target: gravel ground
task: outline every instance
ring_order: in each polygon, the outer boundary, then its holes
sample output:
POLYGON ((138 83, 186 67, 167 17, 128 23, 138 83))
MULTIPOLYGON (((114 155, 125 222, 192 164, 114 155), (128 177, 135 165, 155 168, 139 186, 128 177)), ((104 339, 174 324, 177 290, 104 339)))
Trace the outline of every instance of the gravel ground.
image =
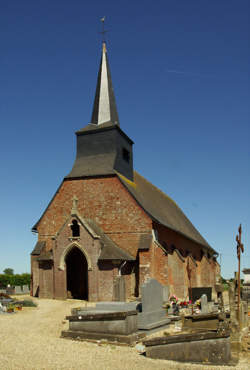
POLYGON ((105 344, 99 345, 94 343, 73 341, 60 338, 60 334, 62 330, 68 330, 68 325, 65 316, 70 314, 70 308, 82 306, 83 302, 72 300, 64 301, 60 301, 44 299, 34 299, 38 304, 38 308, 25 308, 21 311, 14 314, 4 314, 0 315, 0 370, 15 369, 47 369, 45 370, 67 369, 110 370, 108 369, 123 370, 176 369, 184 370, 195 369, 250 369, 250 357, 248 352, 241 358, 239 363, 236 367, 195 365, 178 363, 171 361, 149 359, 144 356, 138 354, 135 348, 123 346, 117 346, 105 344))

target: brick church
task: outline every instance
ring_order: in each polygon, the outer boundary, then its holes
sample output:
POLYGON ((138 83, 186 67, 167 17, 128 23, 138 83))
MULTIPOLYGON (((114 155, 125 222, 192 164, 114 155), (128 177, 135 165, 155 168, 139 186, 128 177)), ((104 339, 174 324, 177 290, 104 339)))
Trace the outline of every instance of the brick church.
POLYGON ((188 286, 197 287, 203 286, 214 287, 215 279, 220 269, 216 260, 217 254, 192 224, 173 200, 135 171, 133 167, 133 142, 120 127, 108 61, 105 41, 103 46, 91 121, 87 126, 76 132, 77 142, 77 152, 75 162, 71 171, 64 179, 41 217, 31 230, 38 233, 38 240, 31 254, 32 286, 32 295, 44 298, 65 299, 69 297, 94 301, 108 301, 116 299, 114 289, 117 279, 123 278, 126 298, 140 296, 140 285, 151 276, 164 285, 169 286, 170 292, 182 298, 188 297, 188 286))

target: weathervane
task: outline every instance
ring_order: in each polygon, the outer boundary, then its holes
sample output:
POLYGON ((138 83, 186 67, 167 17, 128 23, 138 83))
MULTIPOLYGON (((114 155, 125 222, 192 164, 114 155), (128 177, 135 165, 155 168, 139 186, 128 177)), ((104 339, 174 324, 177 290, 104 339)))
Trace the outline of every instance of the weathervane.
POLYGON ((239 234, 236 237, 237 245, 237 249, 238 267, 238 317, 240 320, 240 313, 239 315, 240 309, 240 259, 241 253, 245 252, 244 251, 244 247, 242 243, 241 242, 241 236, 242 232, 241 223, 238 229, 239 234))
POLYGON ((102 22, 102 31, 100 32, 102 35, 102 42, 105 43, 106 43, 106 40, 105 35, 107 31, 106 29, 105 31, 105 16, 99 20, 102 22))

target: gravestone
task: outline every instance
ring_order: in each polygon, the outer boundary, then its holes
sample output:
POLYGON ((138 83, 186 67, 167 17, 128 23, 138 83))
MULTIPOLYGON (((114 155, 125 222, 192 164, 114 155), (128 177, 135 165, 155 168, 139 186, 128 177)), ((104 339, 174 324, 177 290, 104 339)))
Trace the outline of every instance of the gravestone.
POLYGON ((21 286, 15 286, 14 290, 15 288, 15 294, 23 294, 23 292, 21 286))
POLYGON ((169 288, 168 286, 164 286, 162 287, 163 291, 163 302, 167 302, 169 299, 169 288))
POLYGON ((15 294, 15 291, 13 287, 8 286, 6 289, 6 294, 11 295, 15 294))
POLYGON ((30 292, 29 286, 27 285, 23 285, 23 294, 29 294, 30 292))
POLYGON ((162 308, 163 304, 163 292, 162 285, 156 280, 151 278, 141 286, 141 294, 142 312, 138 312, 138 328, 140 329, 149 330, 169 323, 170 319, 166 318, 166 311, 162 308))
POLYGON ((204 293, 201 297, 201 313, 204 314, 208 313, 208 306, 207 297, 204 293))
POLYGON ((114 282, 114 300, 117 301, 125 301, 126 299, 126 294, 125 281, 124 276, 117 276, 117 277, 114 282))

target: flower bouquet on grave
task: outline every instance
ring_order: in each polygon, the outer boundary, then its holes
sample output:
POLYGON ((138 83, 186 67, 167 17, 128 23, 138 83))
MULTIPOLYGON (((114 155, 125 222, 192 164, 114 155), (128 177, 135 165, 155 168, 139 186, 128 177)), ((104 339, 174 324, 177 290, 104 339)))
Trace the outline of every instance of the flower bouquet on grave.
POLYGON ((201 301, 200 300, 196 300, 194 304, 194 310, 196 314, 199 314, 201 311, 200 312, 201 308, 201 301))
POLYGON ((22 304, 15 304, 15 310, 17 311, 21 311, 22 309, 22 304))
POLYGON ((173 296, 170 296, 169 300, 171 304, 172 305, 176 305, 178 301, 178 299, 176 295, 171 295, 173 296))
POLYGON ((7 312, 10 313, 14 312, 15 308, 16 307, 12 304, 9 304, 7 307, 7 312))
POLYGON ((201 301, 198 299, 195 303, 195 307, 199 309, 201 308, 201 301))
POLYGON ((188 306, 188 302, 186 301, 181 301, 179 304, 181 308, 187 308, 188 306))
POLYGON ((178 303, 178 299, 177 296, 173 295, 170 298, 170 302, 173 309, 173 314, 175 315, 179 313, 179 307, 177 301, 178 303))

